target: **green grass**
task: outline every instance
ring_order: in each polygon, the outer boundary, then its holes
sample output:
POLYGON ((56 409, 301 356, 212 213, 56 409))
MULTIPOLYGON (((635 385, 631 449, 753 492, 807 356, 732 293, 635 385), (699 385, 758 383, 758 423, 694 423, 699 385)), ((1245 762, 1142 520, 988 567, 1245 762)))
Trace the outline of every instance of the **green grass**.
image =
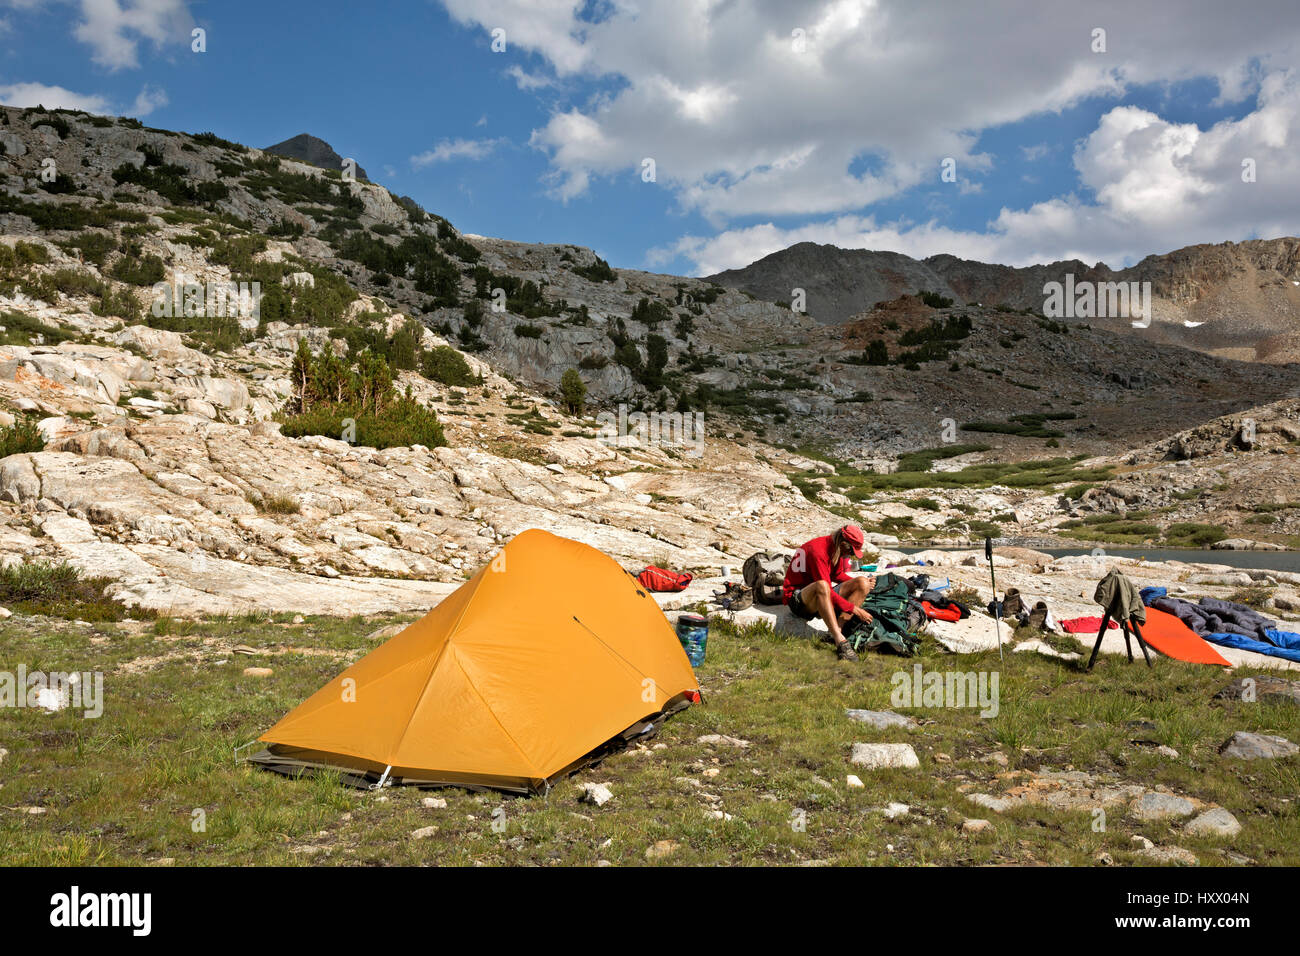
POLYGON ((1131 512, 1127 515, 1113 514, 1092 515, 1086 518, 1067 521, 1058 527, 1073 539, 1129 545, 1141 545, 1149 542, 1172 548, 1202 548, 1226 537, 1228 533, 1218 526, 1191 522, 1174 523, 1163 529, 1158 525, 1134 519, 1147 517, 1147 512, 1131 512))
POLYGON ((99 720, 16 708, 5 715, 8 756, 0 768, 6 807, 43 806, 42 816, 0 809, 0 865, 138 864, 170 857, 179 865, 474 864, 543 865, 642 864, 649 844, 672 839, 680 848, 665 862, 712 865, 789 865, 803 862, 984 865, 997 863, 1091 865, 1102 850, 1122 864, 1138 862, 1131 836, 1188 848, 1207 866, 1222 863, 1221 844, 1266 865, 1300 864, 1300 759, 1234 763, 1216 752, 1234 730, 1251 730, 1300 739, 1300 708, 1211 700, 1228 678, 1219 671, 1160 659, 1153 670, 1105 656, 1094 671, 1032 654, 942 657, 928 641, 919 660, 926 669, 1000 670, 1000 714, 987 720, 972 710, 916 709, 920 729, 876 731, 845 719, 844 708, 890 709, 891 675, 915 661, 869 654, 858 664, 839 663, 822 644, 714 623, 701 679, 706 701, 664 723, 649 753, 617 755, 561 784, 544 800, 442 789, 446 810, 422 809, 423 791, 392 787, 381 794, 350 789, 328 775, 292 780, 234 763, 232 754, 375 644, 364 637, 390 619, 309 619, 303 625, 257 617, 184 623, 91 625, 18 617, 0 623, 6 660, 49 669, 103 671, 106 709, 99 720), (1188 836, 1178 823, 1139 824, 1118 811, 1110 812, 1106 832, 1094 833, 1088 812, 1031 807, 998 814, 968 802, 965 791, 997 792, 1012 782, 999 774, 1069 767, 1219 803, 1237 816, 1245 830, 1226 843, 1188 836), (847 763, 853 741, 909 741, 922 761, 918 770, 864 771, 847 763), (576 802, 576 781, 608 782, 615 798, 601 809, 576 802), (695 738, 713 732, 751 741, 744 751, 700 745, 695 738), (973 837, 960 833, 964 817, 988 817, 995 829, 973 837), (1151 737, 1180 751, 1180 759, 1165 759, 1133 737, 1151 737), (891 822, 876 811, 892 800, 909 804, 912 813, 891 822), (729 822, 707 818, 704 792, 718 796, 729 822), (270 678, 243 677, 244 666, 273 667, 270 678), (413 841, 411 831, 438 826, 435 837, 413 841), (206 814, 206 831, 191 828, 196 808, 206 814), (844 777, 856 772, 866 787, 849 790, 844 777), (1152 721, 1157 730, 1136 733, 1128 723, 1152 721), (807 815, 802 832, 790 825, 797 810, 807 815), (499 807, 505 829, 491 827, 499 807), (1003 754, 1006 770, 987 758, 1003 754))
MULTIPOLYGON (((827 476, 831 488, 855 500, 862 500, 880 491, 955 488, 984 488, 994 484, 1023 488, 1047 488, 1063 484, 1077 485, 1105 480, 1114 476, 1112 467, 1081 468, 1076 465, 1082 457, 1038 459, 1015 462, 990 462, 971 465, 957 471, 932 473, 924 470, 935 460, 979 450, 986 450, 988 446, 968 445, 950 445, 908 454, 900 458, 898 471, 891 474, 878 474, 841 465, 836 475, 827 476)), ((819 477, 810 472, 805 475, 791 476, 792 479, 819 477)))

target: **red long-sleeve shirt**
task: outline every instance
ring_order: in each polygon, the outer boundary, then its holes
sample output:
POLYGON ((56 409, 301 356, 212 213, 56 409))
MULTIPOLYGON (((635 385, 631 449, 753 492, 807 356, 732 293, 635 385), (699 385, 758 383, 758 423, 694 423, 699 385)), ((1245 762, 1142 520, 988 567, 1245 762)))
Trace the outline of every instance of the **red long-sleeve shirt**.
MULTIPOLYGON (((832 569, 831 558, 834 547, 832 536, 827 535, 809 541, 797 550, 786 572, 783 588, 783 602, 788 604, 796 592, 816 580, 825 580, 833 586, 851 578, 848 556, 842 556, 832 569)), ((854 604, 832 589, 831 600, 838 612, 851 613, 856 609, 854 604)))

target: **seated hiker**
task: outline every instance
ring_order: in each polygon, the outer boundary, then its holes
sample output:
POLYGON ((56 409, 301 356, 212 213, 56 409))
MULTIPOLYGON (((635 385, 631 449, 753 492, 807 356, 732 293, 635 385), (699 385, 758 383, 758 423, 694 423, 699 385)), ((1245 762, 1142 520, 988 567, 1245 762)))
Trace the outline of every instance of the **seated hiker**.
POLYGON ((847 524, 832 534, 812 539, 797 550, 785 575, 781 597, 796 617, 809 622, 820 615, 829 630, 827 641, 835 644, 838 657, 843 660, 857 661, 857 656, 844 634, 845 627, 853 628, 872 621, 872 615, 859 605, 874 585, 874 576, 855 577, 850 575, 849 555, 861 558, 864 542, 863 531, 857 524, 847 524))

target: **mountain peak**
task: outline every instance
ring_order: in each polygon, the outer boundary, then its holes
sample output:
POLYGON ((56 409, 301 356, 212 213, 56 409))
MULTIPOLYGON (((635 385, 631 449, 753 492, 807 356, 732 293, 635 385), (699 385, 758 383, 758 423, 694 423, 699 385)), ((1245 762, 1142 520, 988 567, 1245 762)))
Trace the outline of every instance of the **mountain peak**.
MULTIPOLYGON (((265 148, 266 152, 292 159, 303 161, 324 168, 343 171, 343 157, 326 141, 307 133, 301 133, 289 139, 265 148)), ((358 165, 355 170, 358 179, 370 181, 363 168, 358 165)))

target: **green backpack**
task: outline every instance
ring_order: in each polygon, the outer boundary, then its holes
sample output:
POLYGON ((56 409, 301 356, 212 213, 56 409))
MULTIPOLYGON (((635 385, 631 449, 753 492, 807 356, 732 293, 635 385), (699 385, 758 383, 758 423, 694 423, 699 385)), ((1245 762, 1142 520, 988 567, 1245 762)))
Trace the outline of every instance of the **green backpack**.
POLYGON ((887 573, 878 577, 874 586, 861 605, 872 614, 874 620, 854 631, 850 639, 855 651, 865 649, 883 649, 905 656, 913 655, 920 646, 920 637, 908 624, 908 609, 910 594, 907 582, 896 574, 887 573))

